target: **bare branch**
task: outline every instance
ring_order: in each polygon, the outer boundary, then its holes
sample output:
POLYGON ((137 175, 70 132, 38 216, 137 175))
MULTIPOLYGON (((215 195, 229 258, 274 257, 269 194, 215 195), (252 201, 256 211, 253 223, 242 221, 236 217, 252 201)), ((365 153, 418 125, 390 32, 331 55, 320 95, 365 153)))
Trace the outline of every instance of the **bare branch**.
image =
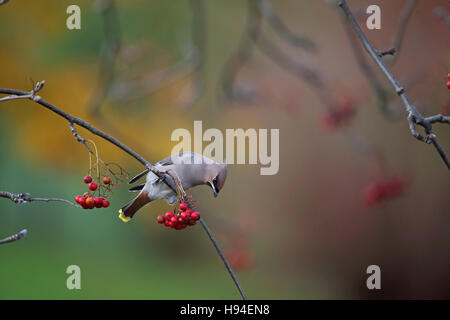
MULTIPOLYGON (((389 109, 388 104, 390 99, 388 96, 388 92, 380 82, 377 77, 370 65, 368 63, 353 32, 349 24, 343 18, 342 20, 343 26, 346 33, 356 60, 358 66, 361 72, 366 78, 375 94, 377 103, 378 106, 385 116, 391 119, 398 118, 399 115, 394 113, 389 109)), ((378 57, 383 55, 379 52, 377 52, 378 57)))
POLYGON ((437 122, 444 123, 450 123, 450 116, 444 116, 440 114, 434 116, 432 116, 425 118, 425 122, 426 121, 432 124, 437 122))
POLYGON ((79 205, 65 199, 55 198, 32 198, 29 193, 24 193, 14 194, 10 192, 4 191, 0 191, 0 197, 9 199, 15 203, 20 204, 24 204, 30 202, 36 201, 49 202, 54 201, 59 202, 63 202, 69 204, 78 208, 82 208, 79 205))
MULTIPOLYGON (((66 119, 71 125, 71 130, 74 124, 80 126, 111 143, 130 155, 140 162, 148 168, 159 177, 162 177, 167 172, 162 172, 156 168, 149 162, 133 150, 124 144, 113 137, 98 129, 81 119, 73 116, 67 113, 56 107, 50 103, 44 100, 40 96, 36 96, 35 93, 41 90, 44 82, 38 82, 35 88, 30 92, 26 92, 18 90, 12 89, 0 88, 0 94, 7 94, 15 96, 26 96, 26 98, 31 100, 39 104, 62 117, 66 119)), ((172 188, 167 182, 166 182, 168 186, 172 188)))
MULTIPOLYGON (((4 198, 9 199, 13 202, 17 204, 23 204, 31 202, 63 202, 69 204, 78 208, 82 208, 78 205, 68 200, 59 198, 32 198, 29 193, 22 193, 16 194, 6 191, 0 191, 0 198, 4 198)), ((25 229, 20 232, 7 238, 0 240, 0 244, 12 242, 19 240, 27 234, 27 230, 25 229)))
MULTIPOLYGON (((436 149, 449 170, 450 172, 450 164, 445 154, 432 131, 432 122, 428 118, 424 118, 420 113, 410 102, 403 87, 397 81, 381 59, 359 26, 350 9, 346 1, 344 0, 340 0, 338 4, 343 11, 356 34, 361 41, 365 49, 381 70, 392 85, 396 93, 401 97, 408 115, 408 121, 411 134, 416 138, 427 143, 432 143, 436 149), (416 125, 419 125, 423 127, 426 135, 425 137, 421 136, 416 129, 416 125)), ((432 121, 436 119, 431 116, 432 121)))
POLYGON ((26 236, 27 234, 27 229, 23 229, 18 233, 8 237, 2 240, 0 240, 0 245, 3 244, 17 241, 26 236))
POLYGON ((209 237, 214 246, 216 250, 223 262, 230 275, 241 295, 243 300, 247 300, 247 298, 245 294, 229 264, 218 244, 208 227, 202 218, 200 217, 199 221, 209 237))

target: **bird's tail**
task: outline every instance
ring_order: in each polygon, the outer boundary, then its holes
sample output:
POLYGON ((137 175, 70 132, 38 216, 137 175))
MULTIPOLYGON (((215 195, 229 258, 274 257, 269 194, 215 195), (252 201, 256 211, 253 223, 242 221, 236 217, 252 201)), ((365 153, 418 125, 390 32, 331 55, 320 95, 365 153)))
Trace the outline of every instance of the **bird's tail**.
POLYGON ((148 191, 141 191, 138 196, 129 203, 123 207, 119 210, 119 217, 123 222, 127 222, 131 220, 131 219, 138 210, 150 202, 151 200, 148 195, 148 191))

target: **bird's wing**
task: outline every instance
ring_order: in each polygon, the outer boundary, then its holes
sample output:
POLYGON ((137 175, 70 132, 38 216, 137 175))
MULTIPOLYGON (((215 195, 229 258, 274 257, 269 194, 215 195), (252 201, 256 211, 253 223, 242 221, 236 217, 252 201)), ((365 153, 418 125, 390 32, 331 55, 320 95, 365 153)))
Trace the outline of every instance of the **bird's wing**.
POLYGON ((128 184, 132 184, 148 173, 151 170, 147 169, 146 170, 140 173, 133 178, 128 182, 128 184))
POLYGON ((134 192, 139 191, 143 189, 145 185, 145 183, 144 183, 142 184, 141 184, 137 186, 135 186, 129 189, 130 192, 134 192))
POLYGON ((173 164, 172 157, 173 156, 170 156, 166 158, 162 160, 161 160, 154 165, 165 166, 171 165, 173 164))

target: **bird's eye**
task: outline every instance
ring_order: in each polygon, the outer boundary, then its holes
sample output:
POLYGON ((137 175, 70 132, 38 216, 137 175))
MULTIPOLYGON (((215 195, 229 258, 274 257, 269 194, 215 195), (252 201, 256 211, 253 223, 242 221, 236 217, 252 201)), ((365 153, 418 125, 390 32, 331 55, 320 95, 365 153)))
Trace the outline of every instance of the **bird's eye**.
POLYGON ((215 178, 214 176, 213 182, 215 186, 217 186, 218 176, 216 176, 215 178))

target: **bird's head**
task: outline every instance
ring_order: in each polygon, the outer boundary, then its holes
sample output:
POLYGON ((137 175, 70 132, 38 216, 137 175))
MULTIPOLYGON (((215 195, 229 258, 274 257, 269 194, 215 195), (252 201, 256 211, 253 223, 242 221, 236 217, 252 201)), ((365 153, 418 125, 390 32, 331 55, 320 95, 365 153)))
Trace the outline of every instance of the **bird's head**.
POLYGON ((223 187, 226 180, 227 174, 227 168, 226 164, 216 164, 212 166, 207 179, 206 184, 210 186, 212 189, 214 193, 214 197, 217 197, 218 194, 223 187))

